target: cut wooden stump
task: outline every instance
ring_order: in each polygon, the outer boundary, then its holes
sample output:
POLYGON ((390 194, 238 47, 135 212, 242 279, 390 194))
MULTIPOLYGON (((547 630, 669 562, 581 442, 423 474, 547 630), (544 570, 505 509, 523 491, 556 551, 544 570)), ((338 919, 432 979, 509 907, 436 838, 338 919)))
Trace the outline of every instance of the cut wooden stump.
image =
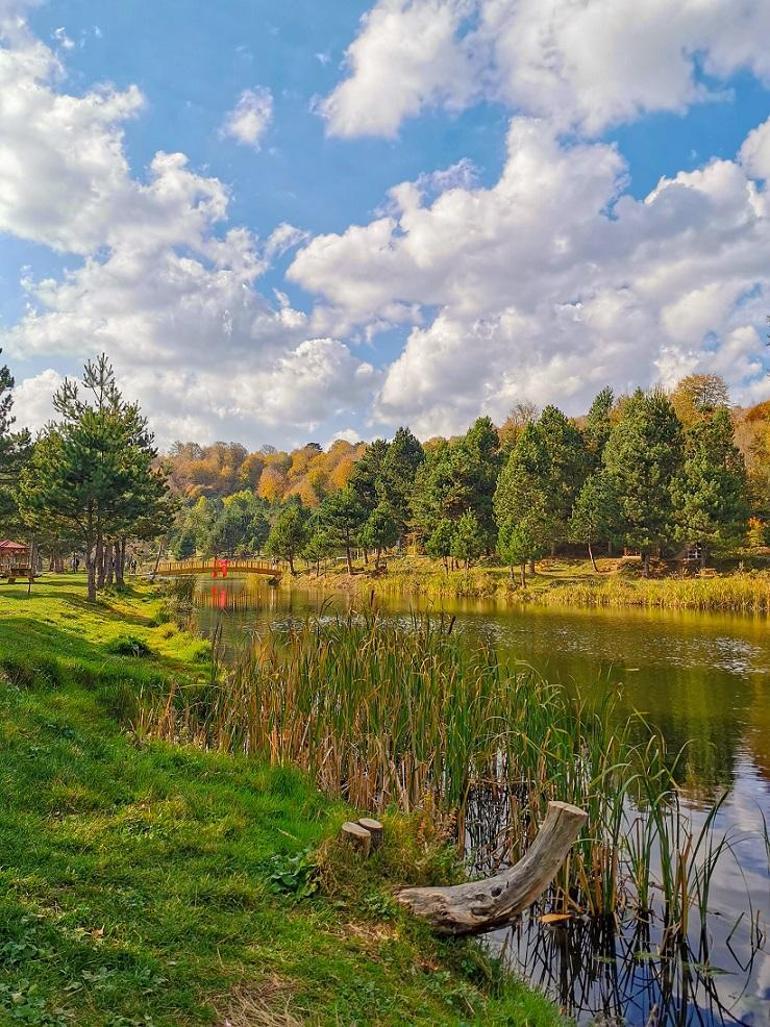
POLYGON ((371 850, 372 842, 372 836, 369 830, 357 823, 351 822, 346 822, 342 824, 341 833, 341 838, 364 856, 368 856, 371 850))
POLYGON ((488 879, 447 887, 427 887, 402 889, 396 896, 397 900, 417 916, 428 921, 437 933, 453 935, 479 933, 504 924, 528 907, 547 887, 558 872, 587 817, 584 811, 570 804, 554 801, 549 803, 548 813, 535 840, 521 860, 506 870, 488 879))
POLYGON ((383 835, 383 824, 374 818, 362 817, 356 822, 371 834, 371 847, 372 851, 376 851, 381 846, 383 835))

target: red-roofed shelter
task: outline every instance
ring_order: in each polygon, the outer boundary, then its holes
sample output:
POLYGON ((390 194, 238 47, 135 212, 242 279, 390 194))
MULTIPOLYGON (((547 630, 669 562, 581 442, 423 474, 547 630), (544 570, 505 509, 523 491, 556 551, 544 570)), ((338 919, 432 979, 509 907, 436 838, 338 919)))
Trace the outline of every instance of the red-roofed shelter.
POLYGON ((12 577, 25 575, 29 573, 30 557, 30 547, 25 544, 16 542, 10 539, 0 540, 0 577, 12 577))

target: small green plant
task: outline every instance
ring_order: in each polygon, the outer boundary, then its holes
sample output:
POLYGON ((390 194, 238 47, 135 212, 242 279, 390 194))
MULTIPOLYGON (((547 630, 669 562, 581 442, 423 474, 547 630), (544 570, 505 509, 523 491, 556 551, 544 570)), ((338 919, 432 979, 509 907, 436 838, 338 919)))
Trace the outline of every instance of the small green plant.
POLYGON ((268 882, 270 889, 274 894, 289 895, 300 901, 313 895, 319 890, 319 873, 313 850, 309 848, 293 855, 277 854, 268 862, 268 882))

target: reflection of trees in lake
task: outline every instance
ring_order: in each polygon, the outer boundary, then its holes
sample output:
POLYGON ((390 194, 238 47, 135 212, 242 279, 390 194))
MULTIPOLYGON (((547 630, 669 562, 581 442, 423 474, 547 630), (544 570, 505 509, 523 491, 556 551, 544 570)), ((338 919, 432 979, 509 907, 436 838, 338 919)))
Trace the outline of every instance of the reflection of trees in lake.
MULTIPOLYGON (((713 679, 705 685, 701 672, 675 668, 667 672, 664 686, 653 680, 636 681, 633 696, 626 689, 623 694, 625 711, 637 708, 644 712, 646 719, 663 734, 667 745, 667 762, 686 796, 694 801, 711 800, 724 789, 732 787, 735 775, 736 754, 741 744, 751 705, 749 686, 738 679, 720 682, 713 679)), ((647 736, 645 724, 640 722, 635 727, 638 744, 645 744, 647 736)))

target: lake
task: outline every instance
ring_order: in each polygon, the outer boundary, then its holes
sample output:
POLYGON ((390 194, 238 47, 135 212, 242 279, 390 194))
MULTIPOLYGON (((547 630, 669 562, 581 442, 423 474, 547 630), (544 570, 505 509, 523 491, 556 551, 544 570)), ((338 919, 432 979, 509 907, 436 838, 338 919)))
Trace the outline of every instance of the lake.
MULTIPOLYGON (((727 790, 727 797, 715 821, 716 834, 727 832, 733 849, 720 860, 713 882, 706 931, 691 930, 692 948, 659 958, 656 924, 622 923, 615 929, 579 920, 545 926, 534 915, 486 939, 515 969, 542 988, 580 1022, 641 1025, 742 1023, 747 1025, 770 1024, 770 947, 764 936, 770 916, 770 880, 763 817, 770 823, 770 622, 767 617, 663 611, 566 609, 505 605, 485 600, 442 600, 439 604, 405 597, 377 601, 387 616, 404 617, 413 609, 438 609, 457 616, 457 629, 469 638, 490 637, 498 648, 550 679, 580 690, 618 689, 624 708, 640 710, 664 733, 671 749, 686 747, 677 770, 683 798, 696 824, 702 823, 704 807, 727 790)), ((309 591, 274 589, 254 579, 200 580, 196 584, 194 617, 200 632, 207 636, 220 624, 225 649, 233 654, 264 628, 321 611, 347 608, 348 596, 330 597, 309 591)))

